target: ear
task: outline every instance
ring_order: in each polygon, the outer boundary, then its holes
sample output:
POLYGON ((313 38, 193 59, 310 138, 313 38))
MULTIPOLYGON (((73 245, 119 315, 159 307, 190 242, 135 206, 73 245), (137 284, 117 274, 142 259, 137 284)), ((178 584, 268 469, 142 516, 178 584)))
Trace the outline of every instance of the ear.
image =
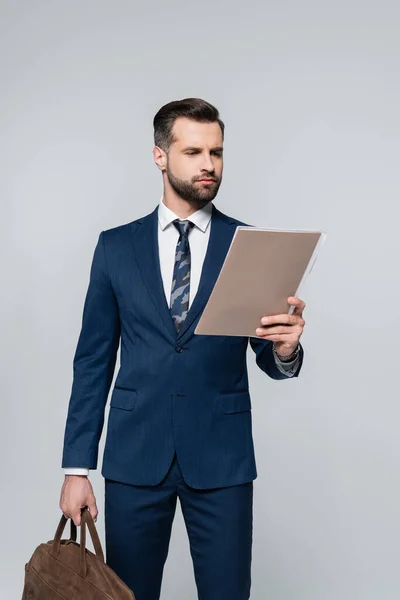
POLYGON ((153 151, 153 153, 154 161, 158 168, 162 171, 166 170, 167 164, 167 156, 164 150, 157 146, 154 146, 153 151))

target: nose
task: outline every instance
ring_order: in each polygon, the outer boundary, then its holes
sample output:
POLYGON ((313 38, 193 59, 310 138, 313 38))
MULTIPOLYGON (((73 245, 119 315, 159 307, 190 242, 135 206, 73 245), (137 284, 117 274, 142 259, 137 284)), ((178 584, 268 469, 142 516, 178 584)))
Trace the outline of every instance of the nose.
POLYGON ((204 173, 204 175, 211 174, 209 175, 214 175, 215 166, 211 157, 210 154, 206 154, 204 158, 202 171, 206 171, 208 173, 204 173))

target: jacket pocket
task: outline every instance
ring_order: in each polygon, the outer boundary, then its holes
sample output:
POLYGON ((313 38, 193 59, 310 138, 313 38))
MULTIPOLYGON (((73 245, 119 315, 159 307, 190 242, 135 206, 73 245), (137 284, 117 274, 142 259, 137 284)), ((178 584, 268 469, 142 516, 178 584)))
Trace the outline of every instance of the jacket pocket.
POLYGON ((110 407, 122 409, 130 411, 134 408, 136 402, 137 392, 136 390, 131 390, 120 388, 114 387, 112 394, 110 403, 110 407))
POLYGON ((220 405, 222 410, 225 414, 237 413, 251 410, 251 402, 250 395, 248 390, 244 390, 244 391, 228 393, 220 393, 219 396, 220 405))

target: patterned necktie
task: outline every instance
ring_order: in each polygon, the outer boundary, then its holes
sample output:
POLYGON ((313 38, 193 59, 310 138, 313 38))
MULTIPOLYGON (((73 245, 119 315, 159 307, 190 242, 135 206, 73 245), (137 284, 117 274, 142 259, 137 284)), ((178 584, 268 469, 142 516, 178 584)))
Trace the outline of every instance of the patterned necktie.
POLYGON ((194 225, 191 221, 175 219, 173 223, 176 228, 180 233, 176 248, 173 276, 171 291, 170 308, 171 315, 174 321, 175 327, 179 333, 180 327, 187 315, 189 303, 190 277, 190 267, 191 260, 188 236, 189 232, 194 225))

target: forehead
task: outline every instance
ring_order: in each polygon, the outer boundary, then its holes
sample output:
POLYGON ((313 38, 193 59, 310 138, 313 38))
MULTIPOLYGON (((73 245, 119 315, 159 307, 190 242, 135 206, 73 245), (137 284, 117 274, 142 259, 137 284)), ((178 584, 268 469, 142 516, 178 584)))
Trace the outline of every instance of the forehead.
POLYGON ((190 146, 199 146, 204 147, 222 146, 223 141, 221 128, 217 122, 199 122, 184 117, 180 117, 175 120, 172 130, 173 135, 176 140, 175 144, 179 147, 190 146))

